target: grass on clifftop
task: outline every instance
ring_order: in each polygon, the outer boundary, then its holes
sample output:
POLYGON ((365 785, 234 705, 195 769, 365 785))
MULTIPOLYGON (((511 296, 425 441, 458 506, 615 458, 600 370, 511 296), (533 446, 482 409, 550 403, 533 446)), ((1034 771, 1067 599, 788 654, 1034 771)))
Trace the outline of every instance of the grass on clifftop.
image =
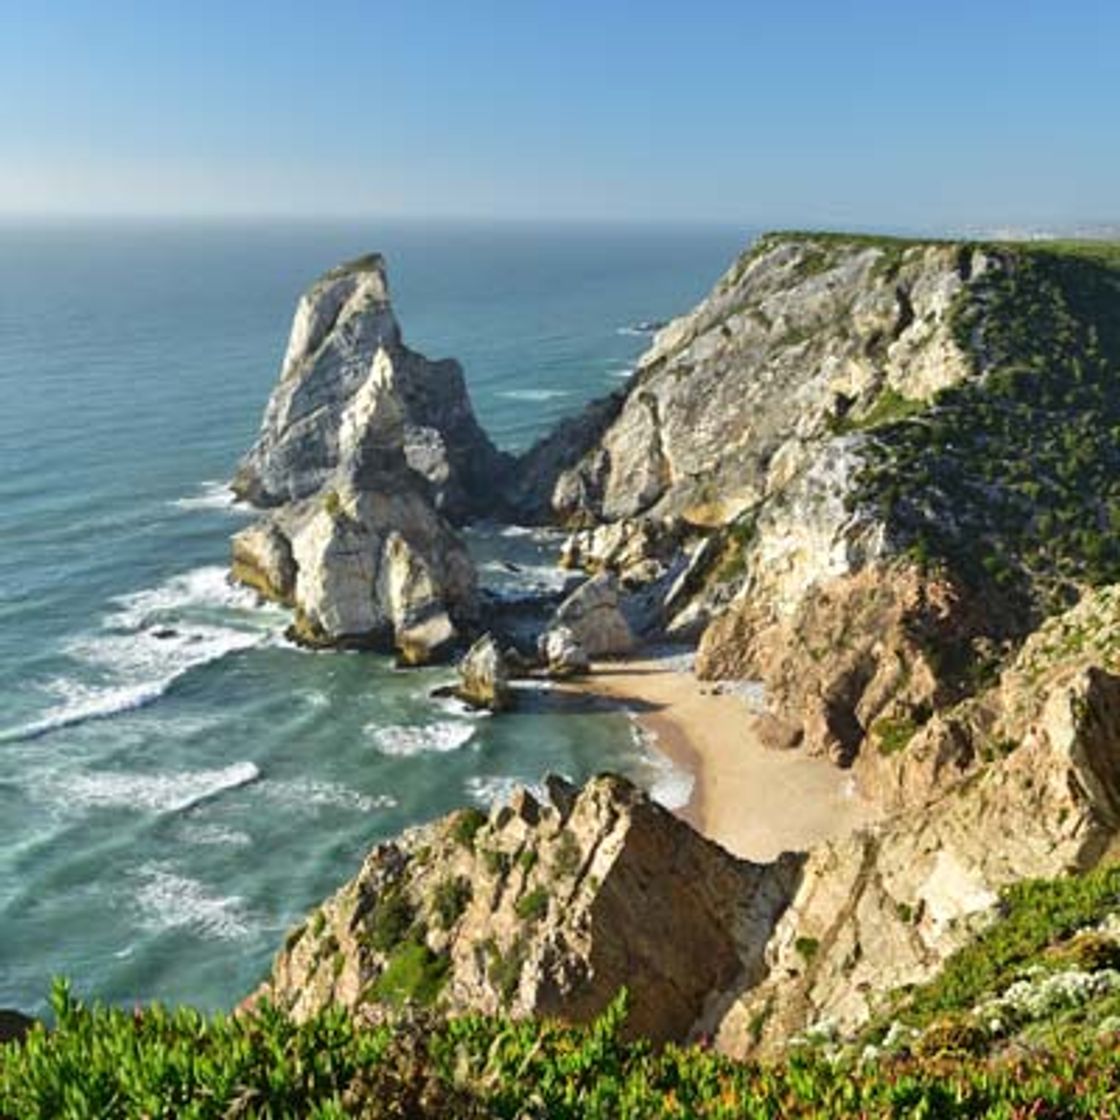
MULTIPOLYGON (((408 1010, 396 1025, 364 1025, 336 1007, 298 1025, 270 1005, 238 1018, 151 1006, 135 1012, 81 1004, 61 982, 51 995, 55 1029, 35 1028, 23 1044, 0 1045, 0 1116, 32 1120, 88 1120, 119 1117, 174 1118, 309 1117, 321 1120, 421 1117, 633 1120, 660 1117, 765 1120, 788 1118, 910 1117, 1085 1118, 1120 1114, 1120 1018, 1062 1018, 1061 1028, 996 1058, 959 1049, 974 1042, 977 1029, 943 1016, 962 1012, 1042 960, 1057 968, 1072 957, 1047 958, 1076 931, 1120 909, 1120 868, 1107 868, 1084 876, 1015 885, 1004 896, 1001 919, 973 945, 954 956, 936 980, 910 993, 899 1015, 925 1031, 906 1052, 801 1047, 783 1062, 735 1062, 698 1047, 655 1047, 625 1038, 626 1000, 622 994, 595 1023, 582 1028, 480 1015, 447 1020, 408 1010)), ((1107 966, 1114 956, 1089 959, 1087 967, 1107 966)), ((863 1036, 883 1036, 885 1021, 863 1036)))

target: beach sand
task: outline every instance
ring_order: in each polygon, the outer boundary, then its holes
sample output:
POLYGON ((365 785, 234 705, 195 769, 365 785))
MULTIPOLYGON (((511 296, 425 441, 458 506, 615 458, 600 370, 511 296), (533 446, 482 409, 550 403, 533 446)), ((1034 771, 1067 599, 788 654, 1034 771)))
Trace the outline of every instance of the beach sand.
POLYGON ((591 675, 564 687, 609 698, 633 712, 641 727, 653 736, 655 747, 695 777, 689 802, 677 812, 703 834, 739 856, 766 863, 786 850, 803 851, 827 839, 838 837, 875 819, 873 808, 856 794, 851 776, 825 759, 809 757, 799 750, 773 750, 762 747, 748 732, 748 701, 738 694, 717 691, 712 683, 698 680, 674 659, 651 658, 597 663, 591 675))

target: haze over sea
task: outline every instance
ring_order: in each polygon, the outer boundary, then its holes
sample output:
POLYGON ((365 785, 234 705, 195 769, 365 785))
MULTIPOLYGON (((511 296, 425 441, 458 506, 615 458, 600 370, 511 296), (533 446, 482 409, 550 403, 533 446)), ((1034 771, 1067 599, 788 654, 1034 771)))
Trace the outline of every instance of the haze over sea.
MULTIPOLYGON (((0 789, 0 1006, 40 1009, 52 974, 68 974, 83 994, 123 1002, 156 998, 225 1008, 259 981, 286 928, 349 876, 374 842, 463 803, 480 803, 555 769, 577 780, 605 768, 623 769, 670 802, 681 797, 680 779, 648 752, 623 714, 541 711, 539 703, 498 719, 474 716, 426 697, 448 669, 397 672, 386 657, 305 653, 284 642, 285 615, 225 583, 228 536, 246 520, 221 485, 254 438, 300 291, 325 268, 370 250, 386 252, 397 312, 409 343, 429 356, 461 360, 479 417, 499 446, 519 449, 588 399, 619 387, 649 338, 635 325, 680 314, 703 295, 749 237, 744 229, 386 224, 154 224, 104 223, 0 226, 0 789)), ((470 533, 485 583, 511 583, 495 557, 518 560, 523 583, 556 584, 555 541, 546 535, 482 529, 470 533)))

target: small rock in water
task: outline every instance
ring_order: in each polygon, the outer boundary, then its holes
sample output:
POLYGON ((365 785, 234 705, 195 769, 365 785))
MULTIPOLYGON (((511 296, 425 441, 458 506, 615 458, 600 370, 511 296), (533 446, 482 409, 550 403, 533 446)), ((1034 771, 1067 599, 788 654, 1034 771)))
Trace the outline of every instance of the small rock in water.
POLYGON ((513 695, 509 685, 509 676, 504 657, 493 636, 487 633, 475 642, 458 667, 460 682, 455 692, 459 699, 474 707, 497 711, 506 710, 512 706, 513 695))

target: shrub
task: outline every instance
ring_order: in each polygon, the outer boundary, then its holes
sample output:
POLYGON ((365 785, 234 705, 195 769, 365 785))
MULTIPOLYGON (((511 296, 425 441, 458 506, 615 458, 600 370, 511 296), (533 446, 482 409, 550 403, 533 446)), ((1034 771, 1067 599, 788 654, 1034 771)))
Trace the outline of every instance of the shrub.
POLYGON ((573 877, 578 871, 582 862, 582 853, 578 842, 569 830, 563 830, 557 840, 553 856, 553 867, 557 875, 565 877, 573 877))
POLYGON ((890 755, 903 751, 920 728, 915 720, 908 716, 886 717, 877 720, 872 727, 880 755, 890 755))
POLYGON ((520 898, 515 905, 515 911, 518 917, 524 921, 535 922, 541 918, 547 913, 549 905, 549 893, 542 887, 537 887, 520 898))
POLYGON ((379 952, 390 952, 407 937, 412 929, 415 918, 414 907, 400 887, 389 887, 378 897, 366 926, 366 938, 370 946, 379 952))
POLYGON ((457 922, 472 899, 473 889, 469 880, 461 876, 442 880, 436 887, 433 896, 433 903, 441 928, 448 930, 457 922))
POLYGON ((422 942, 410 940, 399 945, 391 954, 384 970, 375 982, 373 990, 377 998, 394 1006, 411 1003, 426 1007, 436 1000, 446 980, 450 960, 444 955, 436 955, 422 942))
POLYGON ((477 833, 487 822, 487 816, 475 807, 462 810, 458 815, 452 827, 452 837, 461 846, 473 852, 477 833))

